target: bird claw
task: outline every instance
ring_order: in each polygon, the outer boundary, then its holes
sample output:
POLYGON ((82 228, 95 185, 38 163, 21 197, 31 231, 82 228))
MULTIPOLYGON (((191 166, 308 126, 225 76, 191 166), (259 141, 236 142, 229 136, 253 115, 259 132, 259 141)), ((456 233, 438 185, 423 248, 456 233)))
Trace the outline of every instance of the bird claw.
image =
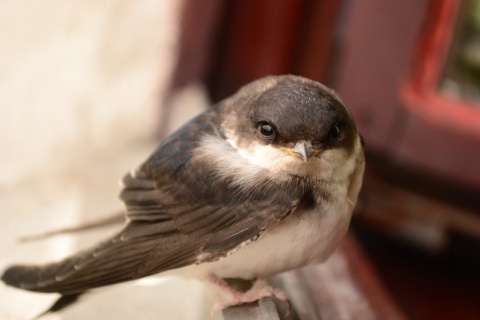
POLYGON ((262 279, 256 280, 251 288, 244 292, 238 290, 232 287, 224 280, 212 274, 208 279, 224 293, 220 299, 219 299, 212 305, 210 313, 213 320, 218 312, 229 307, 250 303, 266 298, 272 298, 276 300, 287 304, 288 311, 290 308, 290 304, 286 292, 282 290, 273 288, 266 280, 262 279))

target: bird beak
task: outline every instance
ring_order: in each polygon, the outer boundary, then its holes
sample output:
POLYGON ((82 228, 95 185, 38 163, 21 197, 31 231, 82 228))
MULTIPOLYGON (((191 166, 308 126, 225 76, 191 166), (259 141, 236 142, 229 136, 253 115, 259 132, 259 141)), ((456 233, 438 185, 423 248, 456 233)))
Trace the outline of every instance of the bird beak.
POLYGON ((296 144, 294 148, 290 149, 291 148, 280 148, 284 151, 289 154, 293 156, 295 156, 306 162, 309 158, 320 153, 321 150, 317 150, 313 149, 311 143, 305 141, 301 141, 296 144))

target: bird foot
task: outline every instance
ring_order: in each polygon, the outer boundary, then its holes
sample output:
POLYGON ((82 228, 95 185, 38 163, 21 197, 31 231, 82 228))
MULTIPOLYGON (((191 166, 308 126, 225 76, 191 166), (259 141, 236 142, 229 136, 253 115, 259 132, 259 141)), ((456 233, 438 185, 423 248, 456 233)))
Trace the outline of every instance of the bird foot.
POLYGON ((220 311, 229 307, 235 306, 247 303, 251 303, 259 300, 263 298, 271 297, 277 300, 288 304, 288 308, 290 308, 290 304, 286 293, 281 290, 273 288, 266 280, 262 279, 256 280, 251 288, 244 292, 238 290, 229 285, 227 282, 213 274, 209 276, 208 280, 221 290, 224 293, 221 298, 214 303, 211 308, 211 315, 212 319, 220 311))

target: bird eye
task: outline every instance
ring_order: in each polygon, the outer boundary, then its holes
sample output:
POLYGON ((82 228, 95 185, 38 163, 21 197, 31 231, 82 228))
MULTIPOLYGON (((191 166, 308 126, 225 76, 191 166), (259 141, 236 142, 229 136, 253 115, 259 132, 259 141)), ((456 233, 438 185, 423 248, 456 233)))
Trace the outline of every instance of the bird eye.
POLYGON ((329 139, 329 140, 333 141, 338 140, 341 136, 341 131, 340 126, 339 124, 335 124, 330 130, 328 135, 329 139))
POLYGON ((262 122, 259 126, 259 131, 262 135, 266 137, 270 137, 274 135, 275 131, 273 127, 268 123, 266 122, 262 122))

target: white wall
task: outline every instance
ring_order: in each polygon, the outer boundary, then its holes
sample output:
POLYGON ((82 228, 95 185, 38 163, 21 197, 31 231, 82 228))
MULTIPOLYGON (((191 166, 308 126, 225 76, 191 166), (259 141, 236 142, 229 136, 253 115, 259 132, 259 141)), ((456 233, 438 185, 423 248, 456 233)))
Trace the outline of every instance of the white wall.
MULTIPOLYGON (((88 233, 80 237, 64 236, 28 243, 19 243, 17 238, 77 224, 123 207, 117 199, 118 189, 117 181, 124 173, 144 159, 154 148, 154 132, 162 114, 159 103, 166 90, 177 57, 178 23, 182 1, 137 0, 133 1, 109 0, 96 1, 92 0, 2 0, 0 4, 0 270, 15 262, 44 262, 60 258, 82 246, 95 242, 101 235, 88 233)), ((0 283, 0 319, 27 319, 39 313, 55 299, 55 295, 40 295, 9 288, 0 283)), ((104 296, 96 305, 94 301, 79 310, 63 314, 61 319, 80 319, 86 315, 103 319, 117 319, 120 314, 127 315, 126 310, 137 310, 127 291, 104 296), (111 309, 113 301, 118 308, 111 309)), ((161 297, 158 289, 149 306, 162 310, 157 301, 161 297)), ((145 314, 155 315, 157 310, 144 308, 145 314)), ((147 296, 151 291, 139 292, 137 287, 137 294, 147 296)))

